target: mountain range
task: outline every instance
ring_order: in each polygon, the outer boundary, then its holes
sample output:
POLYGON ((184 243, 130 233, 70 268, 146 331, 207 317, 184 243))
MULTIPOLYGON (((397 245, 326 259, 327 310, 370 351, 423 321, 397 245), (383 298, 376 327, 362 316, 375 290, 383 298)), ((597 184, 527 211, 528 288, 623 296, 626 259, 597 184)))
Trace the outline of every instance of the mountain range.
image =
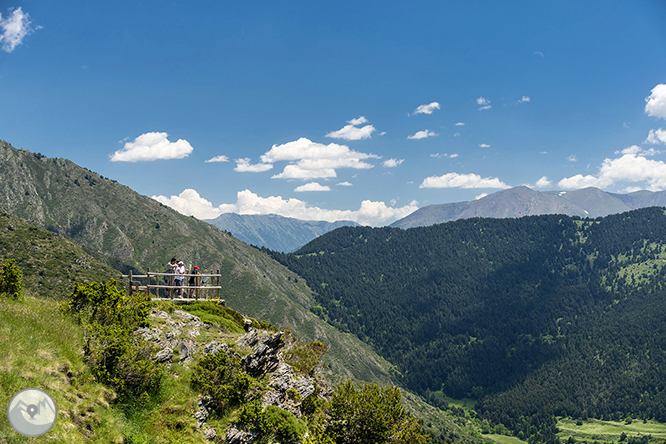
POLYGON ((520 186, 490 194, 477 200, 464 202, 431 205, 423 207, 390 225, 391 227, 408 228, 432 225, 456 220, 476 217, 509 218, 550 214, 562 214, 573 216, 596 218, 652 206, 666 206, 666 191, 659 192, 641 191, 625 194, 609 193, 593 187, 572 191, 552 191, 540 192, 524 186, 520 186))
POLYGON ((204 220, 223 230, 229 232, 240 240, 250 245, 267 248, 275 251, 286 252, 291 252, 296 250, 317 237, 342 226, 359 226, 355 221, 338 221, 334 222, 301 220, 272 214, 266 215, 241 215, 234 213, 225 213, 214 219, 204 220))

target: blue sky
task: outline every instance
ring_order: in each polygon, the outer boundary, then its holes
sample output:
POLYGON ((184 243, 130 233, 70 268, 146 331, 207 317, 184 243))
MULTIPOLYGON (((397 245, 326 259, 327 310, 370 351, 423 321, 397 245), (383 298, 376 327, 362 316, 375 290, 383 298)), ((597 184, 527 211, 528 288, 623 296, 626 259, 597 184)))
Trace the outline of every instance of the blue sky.
POLYGON ((600 1, 300 2, 153 1, 113 2, 0 0, 0 137, 13 145, 53 157, 64 157, 194 216, 207 219, 229 211, 251 214, 273 213, 305 219, 351 219, 369 225, 385 225, 424 205, 470 200, 507 187, 527 185, 539 190, 573 189, 592 185, 613 192, 666 189, 666 51, 666 1, 600 1))

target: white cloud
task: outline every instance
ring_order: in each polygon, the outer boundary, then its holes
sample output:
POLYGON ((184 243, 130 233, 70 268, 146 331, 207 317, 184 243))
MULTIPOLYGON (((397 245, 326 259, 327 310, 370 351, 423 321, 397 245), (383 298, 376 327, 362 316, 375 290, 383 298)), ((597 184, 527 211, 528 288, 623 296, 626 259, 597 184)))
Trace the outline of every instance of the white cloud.
POLYGON ((358 140, 371 138, 372 133, 377 130, 371 125, 367 125, 359 128, 358 126, 368 122, 364 115, 347 122, 350 123, 337 131, 334 131, 327 133, 325 137, 348 140, 358 140))
POLYGON ((352 183, 351 183, 347 181, 343 181, 345 182, 341 182, 336 185, 339 186, 345 186, 347 187, 352 186, 352 183))
POLYGON ((490 105, 491 101, 490 100, 482 96, 478 98, 477 97, 476 101, 478 105, 483 105, 477 109, 481 110, 485 110, 490 109, 493 107, 490 105))
POLYGON ((441 105, 437 102, 432 102, 429 104, 424 104, 417 107, 413 114, 428 114, 428 115, 432 114, 435 110, 439 110, 441 105))
POLYGON ((474 200, 479 200, 489 195, 487 194, 489 193, 481 193, 481 194, 475 197, 474 200))
POLYGON ((296 192, 300 192, 319 191, 317 192, 326 191, 331 191, 330 187, 322 185, 316 182, 311 182, 306 184, 305 184, 298 187, 293 190, 296 192))
POLYGON ((517 102, 519 103, 523 103, 530 102, 531 100, 529 96, 522 96, 522 98, 517 102))
POLYGON ((0 42, 4 51, 10 53, 23 42, 24 38, 31 34, 41 26, 33 27, 28 14, 23 12, 21 7, 17 7, 7 18, 3 19, 0 13, 0 28, 1 32, 0 37, 0 42))
POLYGON ((460 133, 459 132, 455 132, 453 136, 455 137, 459 137, 460 135, 460 133))
POLYGON ((448 156, 451 158, 455 158, 459 156, 459 154, 455 153, 452 154, 448 156))
POLYGON ((405 159, 398 159, 392 158, 383 162, 383 167, 389 168, 393 168, 398 166, 403 163, 405 159))
POLYGON ((228 162, 229 162, 229 158, 227 156, 223 155, 219 155, 205 161, 205 163, 228 162))
POLYGON ((407 137, 408 139, 412 139, 417 140, 426 138, 431 137, 438 136, 438 134, 433 131, 427 130, 428 129, 420 131, 419 131, 414 134, 407 137))
POLYGON ((553 184, 552 183, 546 176, 542 176, 536 183, 536 188, 546 188, 551 186, 553 184))
POLYGON ((463 126, 466 124, 463 122, 458 122, 454 125, 457 126, 463 126))
POLYGON ((578 160, 577 156, 572 154, 567 157, 567 160, 570 162, 577 162, 578 160))
POLYGON ((273 176, 273 178, 288 179, 309 179, 332 178, 337 177, 336 170, 341 168, 362 169, 371 169, 375 166, 364 161, 368 159, 379 159, 380 156, 355 151, 346 146, 333 143, 326 145, 313 142, 306 138, 300 139, 280 145, 275 145, 267 152, 261 156, 261 162, 270 164, 280 161, 287 161, 292 162, 284 168, 283 172, 273 176))
POLYGON ((236 160, 236 166, 233 171, 242 172, 264 172, 269 170, 273 168, 272 164, 265 163, 261 163, 252 165, 250 158, 241 158, 236 160))
POLYGON ((622 156, 614 159, 605 158, 597 175, 584 175, 579 174, 559 181, 558 186, 564 189, 577 189, 591 186, 605 188, 618 183, 644 183, 644 188, 653 191, 661 191, 666 189, 666 162, 649 159, 646 157, 657 153, 653 150, 643 150, 637 146, 633 146, 621 151, 622 156))
POLYGON ((492 145, 487 144, 483 143, 485 144, 481 144, 478 146, 484 148, 488 148, 492 145))
POLYGON ((418 202, 414 201, 407 205, 396 208, 387 206, 384 202, 378 202, 367 200, 362 201, 359 210, 329 210, 307 205, 305 201, 293 198, 285 199, 280 196, 261 197, 247 189, 237 193, 237 201, 233 204, 225 204, 215 207, 210 202, 203 198, 194 189, 187 189, 177 196, 153 196, 153 199, 171 207, 185 215, 192 215, 201 219, 212 219, 223 213, 234 212, 240 214, 274 214, 306 220, 325 220, 331 222, 342 220, 351 220, 364 225, 378 226, 387 224, 404 217, 418 209, 418 202))
POLYGON ((650 130, 649 134, 647 138, 644 143, 653 144, 653 145, 660 144, 666 144, 666 130, 661 128, 656 130, 650 130))
POLYGON ((511 188, 497 178, 483 178, 476 174, 468 174, 448 173, 441 176, 431 176, 426 178, 418 188, 462 188, 466 189, 473 188, 495 188, 504 189, 511 188))
POLYGON ((645 99, 646 101, 645 112, 650 116, 666 119, 666 84, 659 84, 652 89, 650 96, 645 99))
POLYGON ((186 157, 193 151, 193 147, 185 139, 180 139, 175 142, 171 142, 167 139, 168 135, 166 132, 151 132, 140 135, 132 142, 127 142, 122 150, 116 151, 111 157, 111 161, 115 162, 119 161, 124 162, 151 161, 162 159, 181 159, 186 157))

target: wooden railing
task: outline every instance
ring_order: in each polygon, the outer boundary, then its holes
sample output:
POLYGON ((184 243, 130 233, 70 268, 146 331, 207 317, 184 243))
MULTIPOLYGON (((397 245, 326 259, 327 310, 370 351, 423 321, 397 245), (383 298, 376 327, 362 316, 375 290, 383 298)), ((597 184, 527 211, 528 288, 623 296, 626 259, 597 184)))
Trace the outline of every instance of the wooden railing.
POLYGON ((129 278, 129 283, 128 287, 130 294, 136 291, 145 292, 155 300, 173 300, 175 303, 180 301, 185 302, 202 300, 223 301, 220 297, 220 279, 221 275, 219 270, 211 274, 207 273, 187 274, 178 275, 173 273, 169 273, 151 272, 149 267, 145 275, 133 275, 131 270, 128 275, 122 275, 123 278, 129 278), (183 285, 168 285, 159 283, 160 277, 171 277, 172 283, 176 276, 183 276, 183 285), (165 293, 171 293, 171 297, 160 297, 160 289, 165 289, 165 293), (189 277, 195 277, 195 285, 189 285, 189 277), (207 277, 210 285, 202 285, 202 281, 207 277), (175 296, 178 290, 182 291, 181 297, 175 296), (145 279, 145 283, 133 280, 135 279, 145 279), (153 296, 152 290, 155 290, 155 295, 153 296))

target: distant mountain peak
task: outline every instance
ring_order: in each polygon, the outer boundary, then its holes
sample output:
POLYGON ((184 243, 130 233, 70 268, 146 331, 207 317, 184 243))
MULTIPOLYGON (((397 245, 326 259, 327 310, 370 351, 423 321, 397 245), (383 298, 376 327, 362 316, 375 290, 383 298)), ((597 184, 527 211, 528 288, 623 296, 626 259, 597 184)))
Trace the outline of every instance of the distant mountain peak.
POLYGON ((666 206, 666 192, 639 191, 626 194, 609 193, 595 187, 587 187, 579 190, 551 191, 540 192, 524 185, 496 192, 474 201, 425 206, 404 218, 393 223, 391 227, 407 228, 432 225, 460 219, 476 217, 505 218, 513 218, 536 215, 557 214, 594 218, 652 206, 666 206))

